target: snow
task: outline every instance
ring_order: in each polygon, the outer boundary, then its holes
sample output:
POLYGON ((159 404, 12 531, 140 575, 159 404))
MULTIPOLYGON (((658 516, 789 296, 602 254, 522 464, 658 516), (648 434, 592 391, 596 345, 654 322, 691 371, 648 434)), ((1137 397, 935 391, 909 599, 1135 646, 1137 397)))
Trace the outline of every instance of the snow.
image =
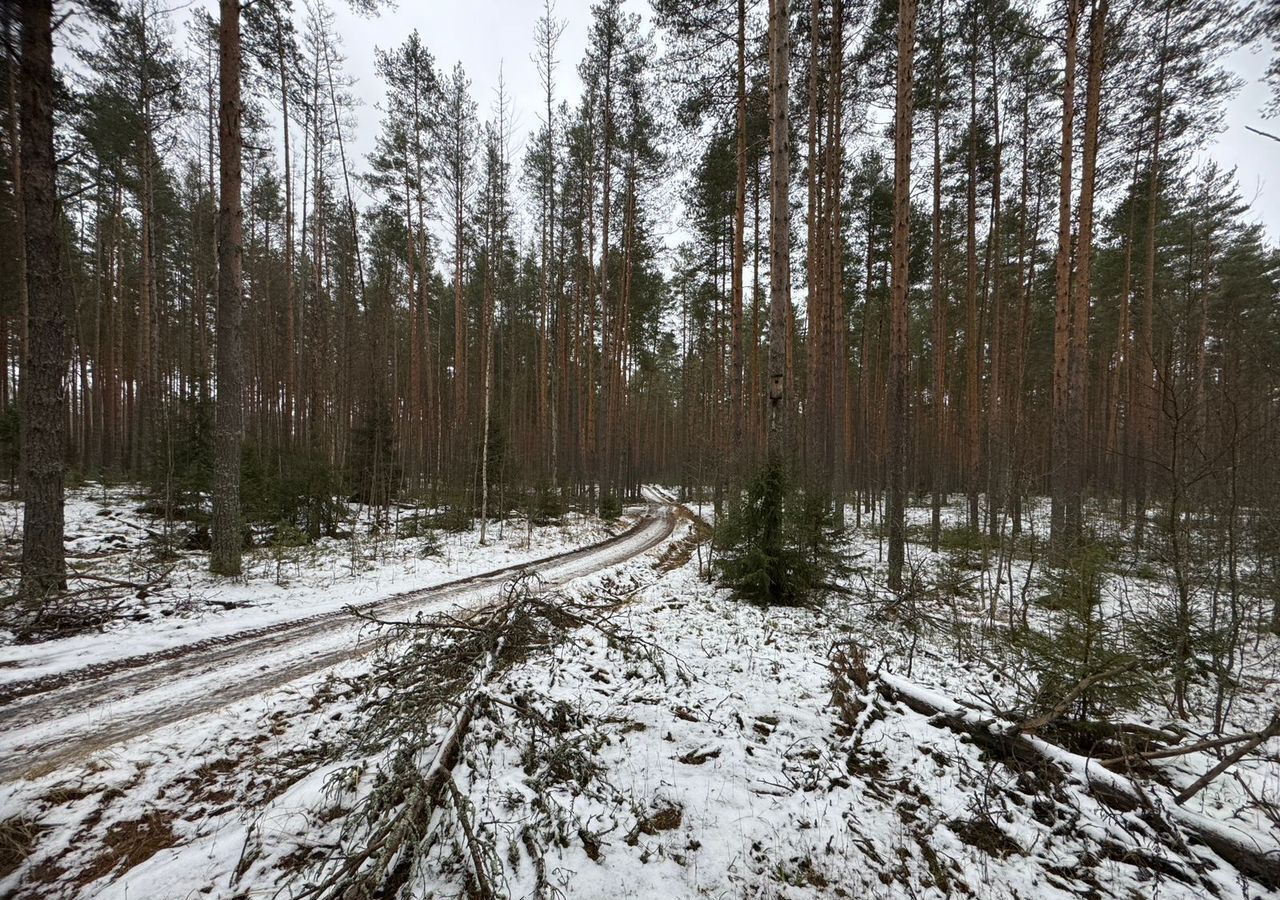
MULTIPOLYGON (((913 628, 876 587, 880 563, 875 533, 855 534, 846 552, 863 571, 850 579, 851 592, 814 609, 762 609, 733 601, 701 577, 697 553, 675 567, 665 564, 667 547, 689 537, 685 519, 667 543, 595 572, 598 563, 573 559, 546 573, 548 581, 575 595, 607 594, 629 600, 611 624, 640 643, 629 645, 587 628, 552 649, 499 672, 485 690, 498 699, 524 697, 573 711, 564 740, 590 747, 601 774, 583 783, 558 782, 541 794, 528 781, 515 728, 499 706, 472 727, 454 779, 495 836, 496 884, 504 897, 534 896, 536 871, 519 838, 521 826, 560 822, 562 838, 541 844, 551 883, 563 897, 999 898, 1159 897, 1163 900, 1278 896, 1234 872, 1205 848, 1193 848, 1203 870, 1196 874, 1141 817, 1104 806, 1081 787, 1090 780, 1119 779, 1095 762, 1040 741, 1065 774, 1058 785, 988 758, 973 743, 905 707, 873 697, 851 728, 832 706, 829 654, 834 641, 852 639, 867 647, 868 668, 887 685, 997 729, 1015 691, 1000 659, 973 630, 913 628)), ((383 758, 358 755, 346 742, 363 718, 369 657, 358 656, 168 723, 40 775, 0 786, 0 821, 31 820, 45 828, 26 867, 0 879, 0 895, 123 898, 293 896, 340 839, 342 815, 366 790, 383 758), (173 830, 153 851, 84 879, 104 857, 104 835, 151 815, 173 830)), ((349 548, 329 544, 279 588, 261 559, 248 579, 218 595, 243 605, 112 625, 106 633, 4 650, 4 681, 297 618, 561 550, 604 536, 599 523, 579 522, 564 530, 535 531, 529 549, 518 526, 497 546, 477 547, 474 533, 449 542, 445 558, 421 560, 392 550, 367 560, 368 570, 344 573, 349 548)), ((1158 764, 1171 786, 1145 787, 1167 815, 1280 850, 1275 827, 1248 796, 1280 798, 1280 761, 1273 750, 1240 763, 1181 810, 1168 799, 1217 760, 1204 752, 1158 764)), ((420 875, 414 896, 464 897, 463 865, 450 845, 441 844, 420 875)), ((263 652, 191 678, 217 685, 247 679, 272 656, 263 652)), ((1241 695, 1227 729, 1246 731, 1268 717, 1269 698, 1241 695)), ((162 687, 121 702, 126 716, 183 704, 183 695, 162 687)), ((1275 675, 1276 641, 1261 636, 1244 661, 1246 672, 1262 681, 1275 675)), ((933 613, 974 625, 986 615, 985 600, 933 613)), ((177 569, 201 595, 214 590, 193 556, 177 569)), ((1128 583, 1110 589, 1140 603, 1154 586, 1128 583)), ((352 638, 350 630, 307 642, 308 654, 352 638)), ((1166 725, 1168 713, 1150 706, 1133 713, 1135 721, 1166 725)), ((913 545, 911 559, 935 567, 943 558, 913 545)), ((1203 716, 1185 724, 1194 737, 1212 726, 1203 716)), ((98 547, 130 525, 104 527, 98 547)), ((96 500, 80 499, 80 520, 92 514, 96 500)), ((1013 583, 1020 586, 1026 562, 1014 559, 1013 583)), ((672 493, 651 488, 648 499, 667 503, 672 493)), ((912 509, 913 523, 927 523, 928 510, 912 509)))
MULTIPOLYGON (((158 531, 155 521, 139 511, 140 502, 133 487, 90 486, 70 491, 66 505, 68 562, 73 570, 139 582, 168 569, 165 586, 143 598, 131 597, 126 616, 110 624, 105 637, 97 631, 37 644, 0 646, 0 685, 52 674, 87 664, 98 664, 246 631, 384 599, 391 594, 420 590, 502 567, 517 565, 582 546, 625 529, 633 521, 626 516, 607 531, 599 521, 570 515, 562 526, 527 530, 522 522, 491 530, 489 544, 480 546, 478 525, 463 533, 437 532, 440 555, 419 556, 421 541, 413 539, 375 541, 366 536, 320 539, 315 546, 274 551, 265 547, 249 551, 242 579, 216 579, 207 572, 207 553, 183 551, 174 562, 157 563, 149 559, 148 533, 158 531)), ((15 556, 21 543, 21 504, 0 503, 0 534, 6 535, 4 551, 15 556)))

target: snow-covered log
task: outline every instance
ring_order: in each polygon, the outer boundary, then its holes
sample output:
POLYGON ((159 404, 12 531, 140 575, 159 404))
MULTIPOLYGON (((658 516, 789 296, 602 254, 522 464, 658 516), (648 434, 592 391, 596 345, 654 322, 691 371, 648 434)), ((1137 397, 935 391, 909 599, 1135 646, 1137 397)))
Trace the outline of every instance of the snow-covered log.
POLYGON ((1253 836, 1177 806, 1171 796, 1168 803, 1155 804, 1151 795, 1162 788, 1142 788, 1130 779, 1106 768, 1097 760, 1070 752, 1033 735, 1020 732, 1014 724, 1003 721, 993 713, 984 713, 962 706, 940 694, 888 673, 880 673, 876 682, 878 692, 889 702, 899 702, 930 719, 933 724, 968 736, 979 745, 1000 757, 1034 765, 1053 764, 1105 805, 1126 810, 1144 809, 1156 815, 1166 824, 1177 829, 1208 847, 1243 874, 1270 889, 1280 890, 1280 843, 1253 836))

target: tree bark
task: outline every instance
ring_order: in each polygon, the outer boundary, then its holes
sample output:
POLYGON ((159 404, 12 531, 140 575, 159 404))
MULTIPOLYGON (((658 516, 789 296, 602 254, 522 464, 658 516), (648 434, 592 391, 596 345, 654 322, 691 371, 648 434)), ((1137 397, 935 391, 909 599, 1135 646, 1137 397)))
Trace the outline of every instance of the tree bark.
POLYGON ((965 436, 966 490, 968 509, 968 527, 976 531, 979 527, 979 511, 978 490, 980 466, 981 402, 981 328, 978 309, 976 224, 977 212, 977 107, 976 100, 977 22, 971 20, 970 79, 970 108, 969 137, 966 158, 966 271, 965 294, 966 406, 965 436))
POLYGON ((1137 422, 1135 451, 1134 544, 1139 551, 1144 544, 1151 463, 1154 447, 1158 403, 1156 393, 1156 357, 1154 339, 1154 306, 1155 272, 1158 243, 1156 237, 1160 195, 1159 178, 1163 124, 1165 71, 1170 12, 1166 9, 1159 53, 1146 222, 1146 252, 1144 264, 1143 295, 1140 323, 1139 349, 1135 354, 1135 409, 1137 422))
POLYGON ((889 428, 887 513, 889 532, 888 563, 888 582, 891 590, 900 591, 904 587, 906 472, 909 425, 908 393, 909 371, 908 292, 909 286, 910 174, 913 115, 913 58, 918 0, 899 0, 894 135, 895 154, 894 175, 894 213, 892 229, 892 254, 887 423, 889 428))
POLYGON ((239 0, 220 0, 221 19, 219 37, 220 69, 219 143, 220 159, 220 202, 218 226, 217 379, 215 423, 211 571, 219 575, 237 576, 241 570, 240 457, 243 422, 242 394, 243 366, 241 347, 243 212, 241 196, 241 52, 239 0))
POLYGON ((1081 0, 1068 0, 1067 7, 1061 134, 1061 171, 1059 183, 1058 244, 1055 266, 1055 307, 1052 388, 1051 523, 1051 542, 1057 552, 1065 549, 1065 506, 1071 453, 1076 452, 1070 445, 1069 406, 1069 377, 1071 322, 1071 214, 1077 37, 1081 0))
POLYGON ((736 105, 736 172, 732 272, 732 298, 730 408, 734 438, 732 451, 735 456, 742 455, 745 413, 743 406, 744 385, 743 334, 746 185, 747 152, 746 135, 747 127, 746 104, 746 0, 737 0, 736 105))
POLYGON ((781 466, 783 451, 783 426, 787 361, 786 339, 791 302, 790 291, 790 133, 788 119, 789 79, 789 40, 790 18, 787 0, 770 0, 769 94, 771 190, 770 195, 770 310, 769 371, 769 417, 767 453, 769 466, 781 466))
MULTIPOLYGON (((941 224, 942 190, 941 117, 942 98, 935 93, 941 91, 943 43, 939 38, 935 43, 933 73, 935 95, 932 99, 933 139, 932 230, 931 263, 933 381, 933 457, 930 542, 932 551, 936 553, 940 545, 942 495, 946 462, 946 405, 945 401, 946 379, 946 299, 942 284, 942 231, 941 224)), ((939 33, 943 28, 943 4, 939 3, 939 33)))
POLYGON ((63 499, 67 425, 65 405, 66 329, 61 243, 57 220, 56 162, 53 137, 54 90, 51 0, 30 0, 22 5, 22 31, 19 87, 22 179, 21 196, 25 230, 25 251, 28 322, 20 386, 22 418, 21 476, 24 505, 21 596, 31 603, 66 587, 63 499))
POLYGON ((1070 354, 1068 399, 1070 456, 1066 462, 1063 522, 1068 547, 1079 542, 1083 528, 1083 494, 1085 470, 1088 355, 1088 327, 1094 223, 1094 207, 1099 131, 1101 84, 1105 59, 1105 24, 1109 6, 1108 0, 1100 0, 1093 9, 1090 26, 1090 48, 1087 72, 1085 127, 1082 155, 1082 179, 1080 188, 1076 275, 1071 294, 1070 354))

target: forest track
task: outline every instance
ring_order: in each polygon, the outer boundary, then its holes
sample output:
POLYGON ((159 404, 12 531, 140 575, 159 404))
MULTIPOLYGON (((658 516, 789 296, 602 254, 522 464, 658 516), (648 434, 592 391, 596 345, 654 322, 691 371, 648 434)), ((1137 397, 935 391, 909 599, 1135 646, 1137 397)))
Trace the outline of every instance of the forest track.
POLYGON ((0 783, 41 776, 73 760, 146 733, 266 691, 370 652, 381 638, 361 615, 381 618, 477 606, 492 598, 511 575, 531 572, 553 587, 635 558, 669 539, 677 518, 665 497, 651 492, 648 510, 635 525, 618 535, 584 547, 369 603, 145 654, 6 685, 0 695, 0 783))

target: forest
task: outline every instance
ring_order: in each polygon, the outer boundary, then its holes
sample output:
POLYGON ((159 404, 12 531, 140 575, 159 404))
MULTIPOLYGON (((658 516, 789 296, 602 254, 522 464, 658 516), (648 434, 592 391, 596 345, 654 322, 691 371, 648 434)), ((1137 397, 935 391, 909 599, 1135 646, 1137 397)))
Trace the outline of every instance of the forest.
POLYGON ((307 898, 1280 898, 1280 469, 1280 243, 1270 174, 1280 174, 1280 3, 1273 0, 533 0, 428 11, 404 0, 0 0, 0 897, 307 898), (441 15, 479 42, 522 28, 521 54, 468 73, 441 15), (1259 162, 1258 186, 1223 161, 1223 135, 1259 162))

